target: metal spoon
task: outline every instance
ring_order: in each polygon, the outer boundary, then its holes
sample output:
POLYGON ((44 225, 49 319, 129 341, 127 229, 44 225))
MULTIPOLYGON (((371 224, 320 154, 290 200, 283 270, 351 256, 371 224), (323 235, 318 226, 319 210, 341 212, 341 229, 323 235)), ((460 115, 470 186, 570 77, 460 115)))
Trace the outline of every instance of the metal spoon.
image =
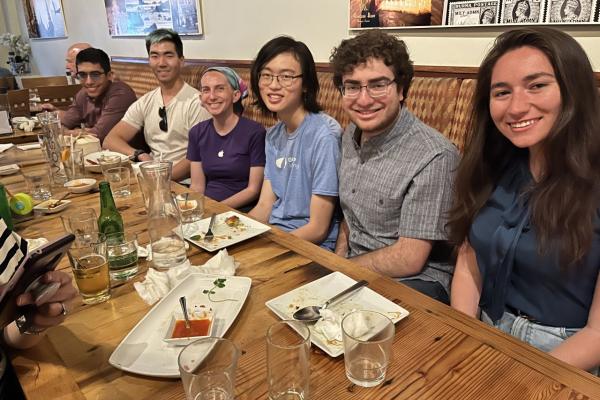
POLYGON ((307 306, 302 308, 298 310, 292 315, 295 320, 307 321, 315 321, 321 318, 320 311, 321 309, 325 309, 331 304, 348 294, 364 286, 368 285, 368 282, 365 280, 361 280, 342 292, 331 298, 322 305, 320 306, 307 306))
POLYGON ((179 298, 180 305, 183 312, 184 317, 185 321, 185 325, 187 329, 190 329, 190 321, 188 316, 186 304, 186 300, 185 296, 183 296, 179 298))

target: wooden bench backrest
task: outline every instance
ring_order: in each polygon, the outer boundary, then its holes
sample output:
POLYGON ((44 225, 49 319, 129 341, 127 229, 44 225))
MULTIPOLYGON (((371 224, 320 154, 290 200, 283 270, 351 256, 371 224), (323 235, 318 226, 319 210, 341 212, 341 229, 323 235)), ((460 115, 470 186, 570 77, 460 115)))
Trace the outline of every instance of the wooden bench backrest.
POLYGON ((49 103, 60 109, 66 109, 72 104, 76 95, 81 90, 81 85, 63 85, 59 86, 45 86, 36 88, 40 99, 41 103, 49 103))
POLYGON ((29 89, 22 89, 20 90, 16 90, 8 91, 7 95, 9 107, 11 117, 19 116, 23 116, 30 117, 29 94, 29 89))
POLYGON ((46 86, 54 86, 67 85, 68 83, 66 76, 47 76, 43 77, 35 77, 27 78, 25 77, 21 79, 22 88, 32 88, 46 86))

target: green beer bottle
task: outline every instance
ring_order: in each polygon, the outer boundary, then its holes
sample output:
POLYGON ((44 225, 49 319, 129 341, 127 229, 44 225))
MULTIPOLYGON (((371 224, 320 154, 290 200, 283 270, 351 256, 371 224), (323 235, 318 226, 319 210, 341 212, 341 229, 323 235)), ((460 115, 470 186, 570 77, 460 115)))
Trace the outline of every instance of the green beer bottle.
POLYGON ((14 230, 14 224, 13 226, 12 216, 6 191, 4 185, 0 183, 0 216, 4 221, 6 225, 11 231, 14 230))
POLYGON ((99 183, 100 195, 100 214, 98 220, 98 226, 99 232, 105 234, 120 233, 124 232, 123 220, 115 205, 109 183, 105 181, 99 183))

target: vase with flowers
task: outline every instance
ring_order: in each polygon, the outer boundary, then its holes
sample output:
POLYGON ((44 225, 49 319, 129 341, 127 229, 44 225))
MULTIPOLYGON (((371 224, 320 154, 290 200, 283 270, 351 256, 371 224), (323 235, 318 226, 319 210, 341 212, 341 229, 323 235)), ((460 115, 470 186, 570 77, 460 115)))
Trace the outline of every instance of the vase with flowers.
POLYGON ((7 63, 10 67, 12 74, 19 75, 30 72, 30 61, 31 47, 29 43, 24 42, 21 36, 10 33, 5 33, 0 36, 0 45, 8 48, 8 59, 7 63))

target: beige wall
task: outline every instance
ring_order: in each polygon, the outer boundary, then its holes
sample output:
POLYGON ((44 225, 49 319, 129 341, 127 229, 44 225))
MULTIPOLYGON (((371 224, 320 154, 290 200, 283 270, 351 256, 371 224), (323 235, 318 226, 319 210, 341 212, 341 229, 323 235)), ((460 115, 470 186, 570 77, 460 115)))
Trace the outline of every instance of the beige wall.
MULTIPOLYGON (((262 44, 276 35, 287 34, 305 42, 313 53, 317 61, 327 61, 331 50, 341 39, 351 35, 347 28, 348 10, 348 0, 202 0, 205 35, 184 40, 186 58, 236 59, 252 59, 262 44)), ((70 43, 77 41, 86 41, 104 49, 109 55, 130 56, 146 56, 143 38, 113 38, 109 36, 103 0, 63 0, 68 34, 66 39, 32 40, 34 72, 46 75, 64 73, 64 54, 70 43)), ((477 66, 494 37, 505 28, 457 28, 451 29, 434 28, 402 30, 394 32, 406 40, 415 64, 430 65, 477 66)), ((600 24, 592 27, 568 27, 567 31, 575 37, 587 51, 596 71, 600 71, 600 24)), ((11 20, 17 20, 19 25, 9 24, 8 30, 25 30, 20 0, 2 0, 1 12, 11 20)))

